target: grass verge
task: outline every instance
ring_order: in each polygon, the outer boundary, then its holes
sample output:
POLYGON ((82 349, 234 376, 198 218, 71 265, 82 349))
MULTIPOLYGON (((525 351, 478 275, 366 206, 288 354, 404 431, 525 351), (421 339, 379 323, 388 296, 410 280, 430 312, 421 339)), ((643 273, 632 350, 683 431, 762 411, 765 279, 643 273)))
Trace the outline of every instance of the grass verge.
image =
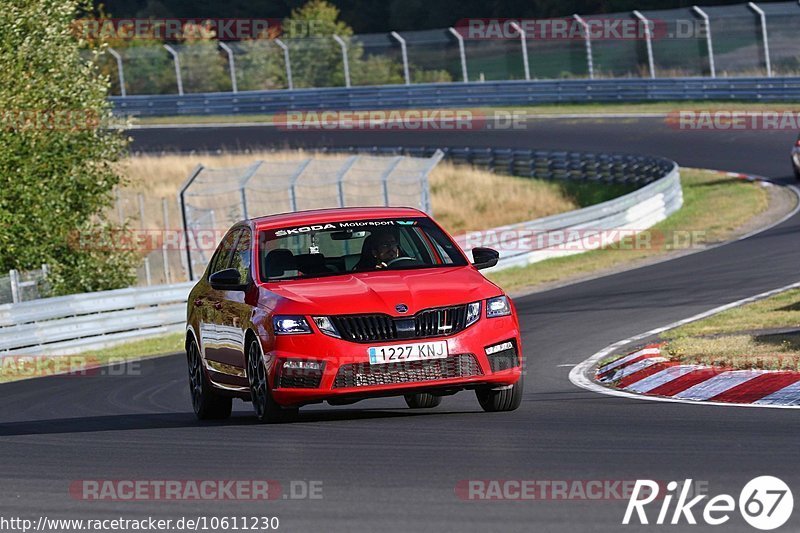
POLYGON ((7 357, 0 360, 0 383, 58 374, 69 373, 76 376, 85 376, 102 375, 102 371, 91 370, 95 367, 106 365, 117 365, 127 360, 158 356, 183 351, 183 345, 184 335, 180 332, 122 344, 101 350, 88 351, 77 355, 47 357, 33 356, 7 357))
POLYGON ((800 370, 800 289, 794 289, 766 299, 729 310, 705 319, 665 332, 661 337, 667 341, 661 350, 665 357, 689 364, 705 364, 743 369, 748 368, 759 368, 789 370, 800 370))
MULTIPOLYGON (((578 114, 620 114, 663 113, 680 110, 726 110, 733 111, 750 110, 754 111, 797 108, 798 103, 768 103, 713 101, 674 101, 670 102, 616 103, 556 104, 516 107, 501 106, 496 108, 475 108, 475 110, 490 111, 497 109, 509 111, 522 111, 529 115, 578 114)), ((241 115, 195 116, 139 117, 133 119, 133 124, 140 125, 190 124, 240 123, 257 123, 272 124, 275 114, 243 114, 241 115)))
POLYGON ((682 169, 681 178, 684 196, 684 205, 679 211, 645 232, 648 239, 641 240, 653 244, 639 248, 631 239, 625 239, 620 245, 586 252, 581 254, 550 259, 522 267, 509 269, 489 274, 489 278, 507 291, 514 293, 526 292, 546 284, 560 282, 615 270, 646 260, 652 259, 690 247, 703 246, 728 240, 747 221, 766 210, 768 206, 768 192, 759 184, 731 178, 725 178, 716 172, 694 169, 682 169))

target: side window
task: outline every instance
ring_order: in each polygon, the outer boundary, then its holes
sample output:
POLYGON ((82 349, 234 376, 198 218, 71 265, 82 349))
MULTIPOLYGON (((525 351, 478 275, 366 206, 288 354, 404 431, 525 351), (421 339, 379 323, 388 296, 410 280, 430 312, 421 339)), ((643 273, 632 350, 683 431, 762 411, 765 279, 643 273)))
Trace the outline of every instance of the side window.
POLYGON ((248 280, 250 276, 251 254, 251 235, 249 229, 245 229, 241 231, 241 235, 235 248, 229 268, 235 268, 239 271, 241 280, 243 281, 248 280))
POLYGON ((237 230, 231 232, 223 238, 212 260, 209 270, 209 275, 229 267, 228 266, 232 251, 236 243, 236 239, 241 232, 241 230, 237 230))

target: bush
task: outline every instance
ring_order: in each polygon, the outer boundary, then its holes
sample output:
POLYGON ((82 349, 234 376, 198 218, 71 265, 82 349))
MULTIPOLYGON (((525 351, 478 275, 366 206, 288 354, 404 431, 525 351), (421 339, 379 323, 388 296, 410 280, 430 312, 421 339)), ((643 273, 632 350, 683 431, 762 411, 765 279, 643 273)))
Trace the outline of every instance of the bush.
POLYGON ((117 259, 112 251, 104 254, 68 246, 70 232, 101 222, 101 212, 111 203, 111 191, 121 180, 112 165, 126 145, 126 140, 118 130, 107 128, 112 118, 106 99, 109 81, 80 54, 85 44, 71 30, 72 21, 80 11, 89 12, 92 6, 88 0, 6 0, 0 13, 0 106, 2 117, 0 133, 0 270, 29 270, 47 262, 61 275, 57 284, 61 293, 81 291, 88 287, 112 288, 127 285, 131 279, 122 275, 114 281, 99 264, 106 260, 111 266, 117 259), (67 273, 68 269, 83 265, 80 282, 67 273))

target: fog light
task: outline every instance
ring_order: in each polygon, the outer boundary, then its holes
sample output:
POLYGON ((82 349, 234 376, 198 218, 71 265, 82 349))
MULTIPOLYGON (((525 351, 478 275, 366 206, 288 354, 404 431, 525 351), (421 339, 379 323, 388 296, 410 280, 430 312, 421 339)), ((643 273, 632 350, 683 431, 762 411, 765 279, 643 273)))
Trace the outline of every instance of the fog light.
POLYGON ((322 362, 302 360, 285 360, 283 364, 283 370, 297 370, 316 371, 318 372, 322 370, 323 364, 322 362))
POLYGON ((499 352, 514 348, 512 342, 508 341, 497 345, 486 347, 485 350, 486 355, 492 355, 499 352))

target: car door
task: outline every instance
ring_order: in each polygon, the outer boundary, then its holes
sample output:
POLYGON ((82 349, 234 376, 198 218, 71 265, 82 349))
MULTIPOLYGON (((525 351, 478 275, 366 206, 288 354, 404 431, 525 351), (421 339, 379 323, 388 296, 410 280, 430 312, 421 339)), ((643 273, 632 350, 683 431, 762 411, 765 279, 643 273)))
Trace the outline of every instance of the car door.
MULTIPOLYGON (((202 308, 200 326, 200 332, 201 344, 206 361, 219 361, 219 352, 223 350, 224 334, 219 329, 224 323, 224 291, 216 290, 209 285, 205 295, 199 303, 202 308)), ((218 247, 207 271, 206 275, 210 277, 214 273, 228 268, 238 238, 241 232, 241 228, 236 228, 225 236, 218 247)))
MULTIPOLYGON (((245 351, 244 341, 252 310, 251 306, 245 301, 246 291, 237 290, 219 291, 221 304, 219 317, 216 323, 218 345, 213 358, 224 366, 220 367, 223 372, 240 377, 244 376, 245 366, 245 351)), ((251 281, 250 269, 251 263, 251 231, 247 228, 243 228, 239 234, 236 244, 232 251, 231 258, 227 268, 234 268, 238 270, 243 284, 249 286, 251 281)))

